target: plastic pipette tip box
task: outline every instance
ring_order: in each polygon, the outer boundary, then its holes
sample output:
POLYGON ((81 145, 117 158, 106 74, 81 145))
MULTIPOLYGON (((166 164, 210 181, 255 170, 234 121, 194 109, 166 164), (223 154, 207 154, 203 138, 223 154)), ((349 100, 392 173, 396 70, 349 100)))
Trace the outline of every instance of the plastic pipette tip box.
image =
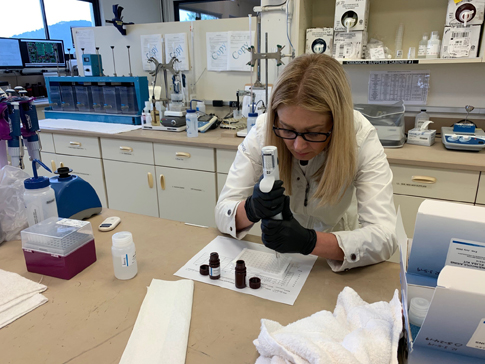
POLYGON ((22 242, 22 247, 26 261, 27 271, 68 280, 75 276, 96 261, 96 253, 94 239, 91 224, 85 221, 66 219, 54 217, 43 221, 26 229, 21 232, 22 242))

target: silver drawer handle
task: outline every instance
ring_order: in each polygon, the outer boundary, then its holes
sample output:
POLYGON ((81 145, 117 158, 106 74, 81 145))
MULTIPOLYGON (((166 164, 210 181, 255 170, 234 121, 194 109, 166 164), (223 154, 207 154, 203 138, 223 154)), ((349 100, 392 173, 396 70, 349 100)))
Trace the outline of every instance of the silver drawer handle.
POLYGON ((120 146, 120 150, 125 151, 133 152, 133 148, 124 146, 120 146))
POLYGON ((182 152, 176 152, 176 156, 179 157, 189 158, 191 157, 190 153, 182 152))
POLYGON ((437 180, 435 177, 423 176, 412 176, 412 180, 413 182, 429 184, 433 184, 437 182, 437 180))
POLYGON ((79 148, 82 144, 79 142, 70 141, 70 142, 69 144, 73 146, 79 146, 79 148))

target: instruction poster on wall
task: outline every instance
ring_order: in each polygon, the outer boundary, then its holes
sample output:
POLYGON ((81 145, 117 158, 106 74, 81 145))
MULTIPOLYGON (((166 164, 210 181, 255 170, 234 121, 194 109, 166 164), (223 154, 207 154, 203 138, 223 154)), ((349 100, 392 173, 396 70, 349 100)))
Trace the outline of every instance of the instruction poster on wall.
POLYGON ((163 49, 162 45, 163 39, 160 34, 154 34, 150 35, 141 35, 141 52, 142 58, 143 70, 150 71, 155 69, 155 64, 147 61, 151 58, 155 58, 158 62, 163 63, 163 49))
POLYGON ((94 31, 91 29, 85 29, 81 30, 75 30, 75 44, 79 55, 86 54, 96 54, 96 49, 94 31), (81 50, 84 49, 84 51, 81 50))
POLYGON ((229 37, 227 32, 206 32, 207 56, 207 71, 226 71, 228 66, 228 56, 229 50, 229 37))
POLYGON ((173 34, 165 34, 165 55, 166 63, 169 63, 172 57, 176 57, 179 62, 176 62, 174 67, 178 70, 183 71, 189 71, 189 57, 187 35, 186 33, 177 33, 173 34))
POLYGON ((368 90, 368 104, 393 104, 402 100, 407 105, 426 105, 429 87, 430 71, 426 70, 419 70, 415 71, 374 71, 370 72, 368 90))
POLYGON ((250 39, 250 31, 234 31, 232 32, 210 32, 206 33, 207 54, 207 67, 208 71, 251 71, 251 66, 246 64, 251 60, 251 52, 247 49, 251 46, 250 39))

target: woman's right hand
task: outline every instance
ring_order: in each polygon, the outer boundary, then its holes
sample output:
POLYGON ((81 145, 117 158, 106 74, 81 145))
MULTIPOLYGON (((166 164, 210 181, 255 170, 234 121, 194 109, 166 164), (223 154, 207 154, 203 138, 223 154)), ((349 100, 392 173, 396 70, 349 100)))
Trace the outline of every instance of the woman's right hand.
POLYGON ((245 209, 247 217, 251 222, 255 223, 263 219, 270 218, 282 212, 283 210, 285 198, 284 193, 283 181, 279 180, 276 180, 271 191, 267 193, 261 192, 260 187, 260 181, 254 187, 252 196, 248 197, 245 202, 245 209))

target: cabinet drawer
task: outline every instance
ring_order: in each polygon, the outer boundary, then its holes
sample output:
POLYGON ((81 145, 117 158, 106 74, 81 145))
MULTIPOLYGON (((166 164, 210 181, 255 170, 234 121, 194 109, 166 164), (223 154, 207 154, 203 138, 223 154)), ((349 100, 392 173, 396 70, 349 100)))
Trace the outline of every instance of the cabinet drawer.
POLYGON ((482 171, 481 174, 480 180, 477 197, 476 203, 479 204, 484 204, 485 206, 485 171, 482 171))
POLYGON ((206 226, 215 227, 215 220, 214 211, 216 200, 216 186, 215 173, 174 168, 160 167, 156 166, 160 217, 168 219, 206 226))
POLYGON ((94 137, 75 136, 55 134, 53 136, 56 154, 63 154, 81 156, 99 158, 101 157, 98 138, 94 137))
POLYGON ((211 148, 196 147, 159 144, 154 144, 155 165, 163 166, 199 170, 213 172, 215 172, 215 165, 214 150, 211 148))
POLYGON ((237 152, 238 151, 232 150, 227 150, 217 149, 216 152, 217 167, 217 171, 220 173, 228 173, 231 166, 236 156, 237 152))
POLYGON ((393 175, 393 188, 395 194, 409 195, 421 197, 441 199, 474 203, 478 184, 479 172, 465 171, 455 171, 432 168, 403 166, 401 165, 391 165, 393 175))
POLYGON ((39 133, 40 142, 41 140, 42 151, 51 153, 55 153, 54 141, 53 140, 53 135, 50 133, 40 132, 42 133, 39 133))
POLYGON ((153 151, 153 146, 151 142, 145 142, 125 140, 117 139, 101 138, 101 144, 103 155, 103 159, 131 162, 153 165, 154 164, 153 151))

